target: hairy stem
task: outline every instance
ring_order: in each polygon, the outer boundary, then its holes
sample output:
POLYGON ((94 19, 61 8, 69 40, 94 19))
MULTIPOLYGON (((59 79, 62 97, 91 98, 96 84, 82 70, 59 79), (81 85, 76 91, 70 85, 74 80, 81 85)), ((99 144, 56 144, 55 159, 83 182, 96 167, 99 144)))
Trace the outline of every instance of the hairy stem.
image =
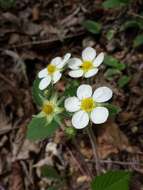
POLYGON ((97 175, 100 175, 101 171, 100 163, 98 153, 97 151, 96 138, 92 129, 92 126, 88 126, 90 127, 87 127, 87 132, 91 143, 94 157, 96 165, 96 169, 97 175))

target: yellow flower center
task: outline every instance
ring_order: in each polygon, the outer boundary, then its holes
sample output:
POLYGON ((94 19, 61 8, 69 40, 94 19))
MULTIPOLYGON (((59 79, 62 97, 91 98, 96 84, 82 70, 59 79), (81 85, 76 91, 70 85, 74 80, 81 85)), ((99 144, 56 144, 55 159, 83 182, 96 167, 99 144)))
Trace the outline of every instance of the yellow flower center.
POLYGON ((93 99, 94 98, 84 98, 81 102, 81 109, 87 112, 91 112, 95 107, 95 103, 93 99))
POLYGON ((42 110, 45 114, 49 115, 53 113, 54 111, 54 105, 52 103, 48 102, 49 103, 45 103, 43 106, 42 110))
POLYGON ((50 75, 54 73, 56 70, 56 66, 52 64, 49 64, 47 67, 48 72, 50 75))
POLYGON ((92 69, 93 67, 93 63, 90 61, 84 61, 81 66, 83 71, 86 72, 92 69))

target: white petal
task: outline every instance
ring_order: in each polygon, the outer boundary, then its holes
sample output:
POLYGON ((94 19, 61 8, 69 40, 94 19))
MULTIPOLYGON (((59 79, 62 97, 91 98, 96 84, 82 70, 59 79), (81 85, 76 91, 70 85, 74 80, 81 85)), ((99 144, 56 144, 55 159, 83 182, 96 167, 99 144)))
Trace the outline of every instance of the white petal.
POLYGON ((68 52, 64 57, 60 64, 57 65, 57 68, 61 69, 62 68, 67 64, 67 62, 71 56, 70 52, 69 54, 68 52))
POLYGON ((92 61, 95 57, 96 56, 96 52, 93 48, 89 47, 85 48, 82 52, 82 59, 85 61, 92 61))
POLYGON ((105 102, 109 100, 110 99, 111 99, 113 93, 111 89, 107 87, 100 87, 96 89, 93 94, 93 97, 95 101, 100 103, 101 102, 105 102))
POLYGON ((64 105, 66 110, 70 112, 75 112, 79 110, 80 109, 80 105, 81 103, 77 97, 70 97, 66 99, 64 105))
POLYGON ((78 69, 81 64, 82 66, 82 61, 78 58, 71 58, 68 63, 69 68, 74 69, 72 70, 77 69, 78 69))
POLYGON ((60 57, 56 57, 51 60, 51 64, 53 64, 57 66, 62 62, 62 58, 60 57))
POLYGON ((91 113, 91 119, 94 124, 100 124, 106 122, 109 115, 109 112, 107 108, 103 107, 96 107, 91 113))
POLYGON ((80 129, 84 128, 88 125, 89 121, 89 117, 87 113, 83 111, 79 111, 75 113, 72 118, 72 124, 76 129, 80 129))
POLYGON ((41 90, 43 90, 48 87, 51 81, 51 77, 50 76, 46 76, 48 77, 44 78, 40 81, 39 88, 41 90))
POLYGON ((77 78, 81 77, 83 74, 83 70, 79 69, 77 70, 70 71, 69 73, 68 73, 70 77, 77 78))
POLYGON ((92 69, 87 72, 86 72, 84 76, 86 77, 84 78, 89 78, 97 74, 98 70, 98 68, 93 68, 95 69, 92 69))
POLYGON ((64 67, 65 63, 63 61, 55 67, 59 68, 57 69, 62 69, 64 67))
POLYGON ((59 71, 56 71, 53 75, 53 82, 54 84, 59 81, 62 75, 59 71))
POLYGON ((38 73, 38 77, 41 78, 47 77, 48 74, 47 69, 48 68, 46 68, 42 70, 38 73))
POLYGON ((95 59, 93 62, 93 64, 96 68, 97 67, 100 65, 101 65, 102 61, 103 63, 104 57, 104 53, 100 53, 95 59))
POLYGON ((83 84, 79 86, 77 90, 77 97, 80 99, 91 97, 92 93, 92 87, 89 85, 83 84))
POLYGON ((66 53, 63 58, 63 62, 65 63, 66 62, 70 59, 71 55, 70 53, 66 53))

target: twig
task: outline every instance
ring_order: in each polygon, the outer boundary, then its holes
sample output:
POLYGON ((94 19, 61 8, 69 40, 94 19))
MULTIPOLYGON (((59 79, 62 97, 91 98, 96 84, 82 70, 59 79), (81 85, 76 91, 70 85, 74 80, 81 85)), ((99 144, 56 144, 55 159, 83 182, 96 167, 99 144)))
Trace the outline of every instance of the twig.
MULTIPOLYGON (((107 163, 105 164, 111 163, 121 165, 130 165, 128 166, 133 165, 138 165, 143 166, 143 163, 135 162, 128 162, 120 161, 106 160, 99 160, 100 163, 107 163)), ((95 161, 93 160, 89 160, 91 161, 87 161, 90 162, 95 163, 95 161)))
MULTIPOLYGON (((90 178, 91 180, 92 178, 93 177, 91 172, 90 171, 88 167, 84 167, 84 170, 82 167, 83 164, 85 165, 88 163, 86 163, 84 158, 80 151, 79 147, 77 145, 77 141, 76 143, 75 138, 73 142, 73 143, 75 147, 77 150, 77 151, 79 154, 81 161, 84 163, 81 165, 74 155, 72 151, 66 143, 66 148, 68 149, 69 153, 79 168, 82 174, 84 175, 88 175, 90 178)), ((61 129, 64 133, 64 128, 60 123, 61 127, 61 129)))
MULTIPOLYGON (((56 38, 55 39, 51 39, 41 40, 36 41, 26 42, 22 44, 14 45, 10 46, 10 48, 20 48, 30 46, 36 45, 47 44, 56 42, 61 41, 60 39, 56 38)), ((71 38, 80 36, 84 34, 84 31, 80 31, 79 33, 78 31, 78 34, 71 35, 67 35, 64 40, 69 39, 71 38)))
POLYGON ((135 13, 134 12, 130 12, 129 10, 128 14, 132 16, 137 17, 141 19, 143 19, 143 16, 135 13))
POLYGON ((91 179, 92 179, 93 175, 89 169, 86 162, 85 163, 85 159, 82 153, 81 152, 79 146, 78 148, 78 143, 74 138, 73 143, 75 147, 75 148, 79 154, 80 158, 84 165, 87 172, 91 179))
POLYGON ((75 157, 72 152, 67 145, 66 147, 70 155, 77 165, 79 169, 83 175, 86 175, 85 171, 83 169, 80 164, 75 157))
POLYGON ((1 73, 0 74, 0 78, 3 80, 15 89, 16 88, 14 84, 13 86, 13 83, 1 73))
POLYGON ((91 143, 94 157, 96 165, 96 169, 97 175, 100 175, 101 171, 100 163, 98 153, 97 151, 96 138, 93 132, 92 127, 93 126, 89 126, 88 128, 87 126, 87 132, 91 143))

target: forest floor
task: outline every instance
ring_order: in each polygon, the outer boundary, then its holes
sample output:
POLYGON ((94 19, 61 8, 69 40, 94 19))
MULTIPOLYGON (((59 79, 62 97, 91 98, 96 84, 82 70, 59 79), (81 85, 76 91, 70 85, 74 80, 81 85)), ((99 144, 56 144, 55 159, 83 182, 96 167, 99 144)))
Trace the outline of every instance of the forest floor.
MULTIPOLYGON (((61 189, 76 190, 89 190, 90 179, 95 173, 95 164, 93 158, 93 153, 87 135, 79 131, 74 141, 67 139, 63 131, 59 130, 52 138, 39 142, 34 143, 26 139, 26 133, 27 125, 31 119, 32 115, 38 111, 32 99, 32 85, 37 73, 55 56, 63 56, 67 51, 75 55, 80 55, 84 47, 91 46, 95 48, 99 54, 101 52, 111 55, 125 64, 126 68, 119 74, 107 77, 107 70, 111 67, 103 65, 97 80, 95 82, 98 86, 101 84, 107 84, 111 86, 114 92, 113 103, 122 109, 117 116, 98 128, 93 128, 97 138, 98 151, 100 156, 102 171, 120 169, 133 171, 133 177, 131 187, 132 190, 139 190, 143 189, 143 52, 143 46, 134 47, 133 43, 136 36, 141 33, 142 29, 134 24, 126 27, 128 21, 134 21, 139 19, 142 23, 143 18, 140 14, 143 10, 143 4, 141 0, 132 1, 133 3, 123 8, 106 10, 101 6, 102 0, 45 0, 16 0, 15 4, 11 7, 6 7, 0 8, 0 190, 33 190, 37 189, 46 190, 54 184, 54 180, 45 179, 41 175, 40 168, 47 162, 52 163, 60 175, 65 177, 61 189), (88 19, 99 22, 103 25, 99 34, 92 34, 83 27, 82 23, 88 19), (124 86, 119 86, 118 81, 123 75, 130 78, 129 82, 124 86), (52 142, 53 147, 47 146, 48 142, 52 142)), ((61 81, 61 86, 58 88, 64 88, 64 81, 61 81)))

